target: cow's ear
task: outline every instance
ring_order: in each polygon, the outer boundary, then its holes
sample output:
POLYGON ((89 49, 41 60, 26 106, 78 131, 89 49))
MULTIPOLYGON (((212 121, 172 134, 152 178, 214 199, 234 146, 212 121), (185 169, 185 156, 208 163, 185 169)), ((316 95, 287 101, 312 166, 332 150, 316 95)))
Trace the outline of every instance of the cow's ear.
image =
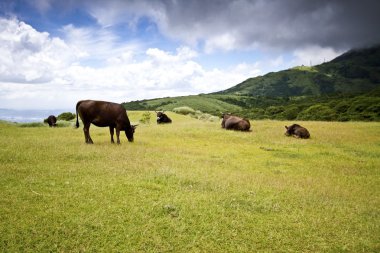
POLYGON ((286 129, 289 129, 287 128, 289 127, 285 126, 286 129))

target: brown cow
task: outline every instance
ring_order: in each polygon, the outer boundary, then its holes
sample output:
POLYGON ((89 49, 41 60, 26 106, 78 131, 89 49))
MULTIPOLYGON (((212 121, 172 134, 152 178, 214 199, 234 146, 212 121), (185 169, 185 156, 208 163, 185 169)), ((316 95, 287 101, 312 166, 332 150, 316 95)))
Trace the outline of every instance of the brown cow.
POLYGON ((243 118, 229 114, 223 114, 222 117, 223 119, 221 124, 222 128, 229 130, 250 131, 250 123, 248 119, 243 118))
POLYGON ((172 123, 172 120, 163 112, 165 111, 159 112, 155 111, 157 116, 157 124, 166 123, 172 123))
POLYGON ((76 106, 77 119, 76 123, 76 127, 79 127, 78 115, 79 115, 84 125, 83 129, 85 137, 85 142, 89 144, 94 144, 90 136, 89 130, 91 123, 99 127, 109 127, 111 138, 111 143, 114 143, 113 135, 114 133, 114 129, 116 128, 117 143, 120 144, 120 140, 119 137, 120 131, 125 131, 127 138, 129 142, 133 142, 134 138, 133 137, 135 130, 136 126, 131 125, 125 109, 124 109, 122 105, 115 103, 103 101, 88 100, 84 100, 78 102, 76 106))
POLYGON ((54 115, 50 115, 46 120, 47 124, 48 122, 49 127, 55 127, 56 125, 57 119, 54 115))
POLYGON ((291 135, 297 138, 303 138, 305 139, 310 138, 310 134, 307 129, 297 124, 294 124, 290 126, 285 126, 286 130, 285 135, 287 136, 291 136, 291 135))

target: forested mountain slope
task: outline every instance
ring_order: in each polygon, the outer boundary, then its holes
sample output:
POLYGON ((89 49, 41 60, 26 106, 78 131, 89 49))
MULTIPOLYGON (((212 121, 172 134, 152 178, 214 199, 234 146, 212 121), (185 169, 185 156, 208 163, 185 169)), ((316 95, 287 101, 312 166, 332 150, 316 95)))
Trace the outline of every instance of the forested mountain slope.
POLYGON ((368 92, 380 85, 380 46, 358 50, 352 50, 342 55, 327 63, 311 67, 304 66, 296 67, 282 71, 269 73, 263 76, 251 78, 233 87, 223 91, 217 92, 217 94, 232 94, 257 96, 278 97, 311 96, 318 96, 328 94, 356 94, 368 92))
POLYGON ((156 110, 160 109, 171 110, 183 106, 187 106, 200 111, 217 115, 223 112, 231 112, 255 119, 282 119, 291 120, 295 119, 306 120, 338 120, 342 121, 351 120, 380 121, 380 45, 370 48, 351 50, 329 62, 311 67, 301 66, 282 71, 269 73, 263 76, 248 79, 241 83, 226 90, 208 94, 192 96, 161 98, 124 103, 125 108, 129 110, 156 110))

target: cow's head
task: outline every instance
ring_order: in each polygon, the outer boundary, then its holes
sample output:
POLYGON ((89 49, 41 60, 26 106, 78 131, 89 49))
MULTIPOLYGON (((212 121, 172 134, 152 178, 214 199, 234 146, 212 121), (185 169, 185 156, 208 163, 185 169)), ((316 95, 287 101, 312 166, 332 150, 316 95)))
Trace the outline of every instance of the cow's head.
POLYGON ((134 133, 137 126, 138 125, 130 125, 130 127, 127 127, 125 131, 126 135, 127 138, 129 142, 133 142, 134 140, 134 133))
POLYGON ((222 113, 221 116, 222 119, 227 119, 233 115, 230 113, 222 113))
POLYGON ((286 130, 285 134, 286 136, 290 136, 294 134, 296 129, 300 127, 298 124, 294 124, 290 126, 288 127, 289 126, 285 126, 286 130))
POLYGON ((170 123, 172 122, 170 118, 163 112, 165 111, 159 112, 156 111, 157 117, 157 122, 158 124, 163 123, 170 123))
POLYGON ((164 118, 165 113, 164 115, 164 111, 160 112, 161 111, 156 112, 158 111, 155 111, 157 116, 157 120, 160 120, 163 116, 164 118))
POLYGON ((290 130, 288 126, 285 126, 286 130, 284 134, 287 136, 290 136, 291 134, 289 130, 290 130))

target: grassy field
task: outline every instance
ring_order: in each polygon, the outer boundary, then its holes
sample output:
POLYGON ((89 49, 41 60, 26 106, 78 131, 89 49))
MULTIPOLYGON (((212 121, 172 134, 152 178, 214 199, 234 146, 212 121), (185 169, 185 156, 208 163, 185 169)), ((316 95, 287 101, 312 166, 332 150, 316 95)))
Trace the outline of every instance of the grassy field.
MULTIPOLYGON (((170 125, 142 124, 136 130, 134 143, 129 143, 123 134, 120 145, 110 144, 109 129, 90 127, 94 145, 85 145, 83 130, 70 127, 50 128, 45 126, 25 127, 0 122, 0 252, 380 252, 380 123, 367 123, 297 122, 308 128, 312 137, 309 141, 284 136, 284 125, 294 122, 270 121, 251 121, 253 131, 248 133, 227 131, 220 128, 220 122, 204 122, 185 116, 169 113, 174 123, 170 125)), ((130 112, 130 119, 136 123, 141 117, 141 112, 130 112)))

